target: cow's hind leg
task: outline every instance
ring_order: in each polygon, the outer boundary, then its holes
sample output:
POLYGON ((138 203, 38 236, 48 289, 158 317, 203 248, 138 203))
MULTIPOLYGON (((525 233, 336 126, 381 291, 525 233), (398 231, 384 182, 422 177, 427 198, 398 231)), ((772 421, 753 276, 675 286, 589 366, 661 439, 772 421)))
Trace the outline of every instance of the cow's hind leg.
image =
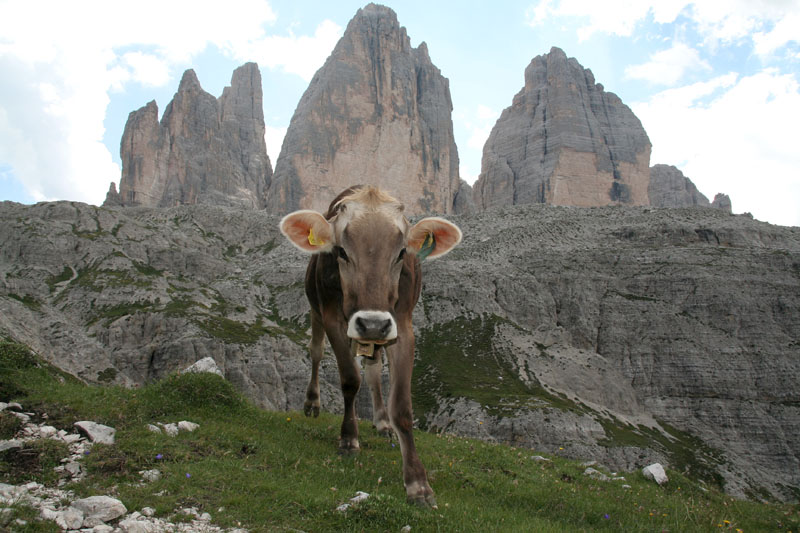
POLYGON ((320 399, 319 378, 319 366, 324 354, 324 331, 321 318, 317 312, 312 310, 311 313, 311 320, 312 338, 310 343, 309 350, 312 366, 311 378, 306 393, 306 399, 304 403, 304 412, 306 416, 318 417, 321 405, 320 399))
POLYGON ((381 383, 382 379, 383 359, 383 348, 377 347, 374 358, 363 358, 366 379, 370 389, 373 409, 373 424, 378 432, 391 438, 392 430, 386 408, 383 401, 381 383))

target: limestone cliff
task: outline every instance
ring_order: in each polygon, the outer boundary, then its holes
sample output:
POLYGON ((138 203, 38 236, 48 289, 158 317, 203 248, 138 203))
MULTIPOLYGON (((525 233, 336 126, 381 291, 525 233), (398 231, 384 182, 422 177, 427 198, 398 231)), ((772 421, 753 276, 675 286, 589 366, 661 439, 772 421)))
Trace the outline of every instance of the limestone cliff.
POLYGON ((670 165, 657 164, 650 168, 650 181, 648 191, 650 205, 657 207, 714 207, 730 213, 732 205, 728 196, 721 193, 716 195, 713 203, 709 201, 707 197, 700 192, 691 180, 675 167, 670 165))
POLYGON ((230 87, 226 87, 218 100, 203 90, 193 70, 185 72, 173 100, 169 103, 159 123, 157 104, 153 101, 129 115, 121 142, 122 175, 118 194, 113 184, 104 205, 145 206, 162 207, 196 203, 260 208, 264 206, 266 189, 271 181, 272 169, 265 146, 261 77, 257 64, 249 63, 234 71, 230 87))
POLYGON ((528 203, 546 203, 555 205, 598 206, 615 204, 648 205, 649 163, 651 144, 640 122, 631 111, 615 94, 605 91, 601 84, 597 84, 591 71, 582 67, 575 58, 568 58, 562 50, 554 47, 548 54, 535 57, 525 71, 525 85, 513 99, 512 105, 503 111, 484 146, 481 173, 475 185, 475 203, 479 208, 528 203))
POLYGON ((409 213, 451 213, 460 184, 458 154, 454 139, 451 115, 452 107, 448 81, 431 61, 425 43, 413 49, 404 27, 400 27, 395 12, 386 7, 370 4, 357 12, 330 56, 314 77, 299 103, 290 124, 276 165, 273 183, 268 193, 268 211, 281 214, 301 207, 325 211, 331 198, 350 185, 362 183, 383 187, 404 203, 409 213))

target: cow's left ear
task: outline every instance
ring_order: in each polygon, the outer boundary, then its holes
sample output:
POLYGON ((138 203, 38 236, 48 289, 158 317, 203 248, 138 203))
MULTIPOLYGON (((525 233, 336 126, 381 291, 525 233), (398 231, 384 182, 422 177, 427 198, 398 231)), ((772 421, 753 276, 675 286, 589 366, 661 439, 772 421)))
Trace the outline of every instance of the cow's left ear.
POLYGON ((459 228, 447 220, 437 217, 429 217, 421 220, 410 229, 408 241, 408 248, 422 260, 426 258, 437 258, 447 253, 460 243, 462 234, 459 228))
POLYGON ((330 251, 333 247, 333 234, 331 224, 319 213, 312 210, 299 210, 285 216, 280 223, 280 230, 287 239, 298 248, 307 253, 318 253, 330 251))

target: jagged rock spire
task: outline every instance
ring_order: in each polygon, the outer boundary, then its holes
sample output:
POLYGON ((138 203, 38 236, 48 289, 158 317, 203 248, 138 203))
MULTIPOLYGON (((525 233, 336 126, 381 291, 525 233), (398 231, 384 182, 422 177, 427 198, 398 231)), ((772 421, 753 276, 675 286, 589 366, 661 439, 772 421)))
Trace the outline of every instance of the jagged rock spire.
POLYGON ((459 159, 454 139, 451 115, 452 107, 448 81, 431 61, 425 43, 413 49, 405 29, 399 25, 395 12, 384 6, 370 4, 357 12, 330 56, 314 77, 299 103, 289 126, 276 167, 273 183, 268 195, 267 208, 279 214, 298 208, 311 208, 324 211, 331 199, 348 186, 359 183, 372 184, 386 189, 403 202, 410 213, 436 212, 450 213, 461 184, 458 173, 459 159))

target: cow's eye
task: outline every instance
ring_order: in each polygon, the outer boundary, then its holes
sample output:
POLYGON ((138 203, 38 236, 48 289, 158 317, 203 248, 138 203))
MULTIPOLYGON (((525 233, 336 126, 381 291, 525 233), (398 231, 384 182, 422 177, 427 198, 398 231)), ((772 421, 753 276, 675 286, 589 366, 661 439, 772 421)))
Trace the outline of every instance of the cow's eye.
POLYGON ((406 250, 404 247, 400 252, 397 259, 397 262, 400 263, 403 261, 406 254, 406 250))
POLYGON ((344 260, 345 262, 349 262, 349 259, 345 251, 342 247, 337 247, 336 249, 336 253, 338 258, 344 260))

